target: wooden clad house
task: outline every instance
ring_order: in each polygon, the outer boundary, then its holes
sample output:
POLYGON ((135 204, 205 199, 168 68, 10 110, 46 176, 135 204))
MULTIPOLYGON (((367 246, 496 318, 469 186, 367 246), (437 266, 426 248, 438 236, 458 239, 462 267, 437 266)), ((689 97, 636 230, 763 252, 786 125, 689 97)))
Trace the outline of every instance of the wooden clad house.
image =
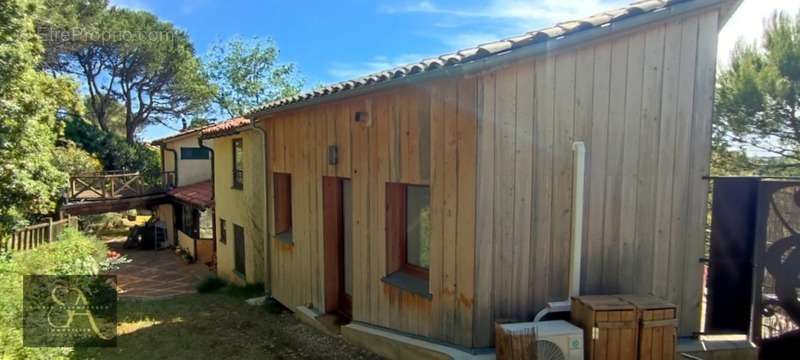
MULTIPOLYGON (((265 277, 271 296, 291 308, 303 307, 319 313, 340 313, 362 326, 415 336, 468 349, 491 347, 495 319, 529 320, 549 302, 568 298, 570 247, 576 211, 583 214, 580 290, 584 294, 638 293, 656 295, 678 305, 681 336, 699 329, 703 244, 708 185, 702 178, 708 171, 718 32, 740 2, 735 0, 646 0, 618 9, 331 86, 263 105, 245 116, 266 133, 266 167, 259 172, 266 180, 266 248, 265 277), (576 195, 573 145, 582 141, 586 150, 584 196, 576 195)), ((215 177, 232 178, 229 169, 215 168, 215 177)))

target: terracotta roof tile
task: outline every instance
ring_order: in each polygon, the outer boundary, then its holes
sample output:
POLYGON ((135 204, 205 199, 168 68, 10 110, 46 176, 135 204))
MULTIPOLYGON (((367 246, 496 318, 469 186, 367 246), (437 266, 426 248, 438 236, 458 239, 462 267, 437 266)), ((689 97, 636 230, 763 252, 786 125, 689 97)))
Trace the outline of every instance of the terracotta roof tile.
POLYGON ((185 203, 203 208, 207 208, 213 205, 213 201, 212 197, 213 193, 211 180, 184 186, 174 188, 168 191, 167 194, 185 203))
POLYGON ((224 136, 232 134, 236 132, 240 129, 250 124, 250 120, 242 117, 239 117, 231 119, 213 125, 202 130, 201 135, 204 138, 210 138, 224 136))
POLYGON ((207 128, 216 125, 214 124, 210 124, 197 128, 189 129, 181 131, 176 134, 161 138, 153 140, 150 143, 155 146, 162 144, 183 136, 192 134, 197 133, 207 128))
POLYGON ((419 62, 389 70, 367 75, 358 79, 345 81, 296 96, 275 100, 254 108, 247 112, 246 117, 252 118, 261 112, 276 110, 289 105, 315 98, 322 97, 360 87, 388 81, 438 69, 462 64, 489 56, 496 55, 521 47, 544 42, 599 27, 603 27, 629 17, 652 12, 660 11, 676 4, 699 0, 639 0, 626 7, 607 11, 582 19, 561 22, 555 26, 533 31, 506 39, 496 41, 433 58, 426 59, 419 62))

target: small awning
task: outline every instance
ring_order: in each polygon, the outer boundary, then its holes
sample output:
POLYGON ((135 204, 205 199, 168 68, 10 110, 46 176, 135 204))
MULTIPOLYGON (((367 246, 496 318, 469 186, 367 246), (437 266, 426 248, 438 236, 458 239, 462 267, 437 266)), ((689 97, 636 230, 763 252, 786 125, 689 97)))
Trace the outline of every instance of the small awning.
POLYGON ((212 185, 210 180, 198 183, 174 188, 166 192, 171 196, 179 201, 202 208, 208 208, 213 206, 212 191, 212 185))

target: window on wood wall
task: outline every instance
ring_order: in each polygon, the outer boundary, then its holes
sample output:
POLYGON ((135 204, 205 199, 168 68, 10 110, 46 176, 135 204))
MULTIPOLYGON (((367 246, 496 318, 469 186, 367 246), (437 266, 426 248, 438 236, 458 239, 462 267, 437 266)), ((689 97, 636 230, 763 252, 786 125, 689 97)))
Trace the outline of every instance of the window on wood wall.
POLYGON ((427 280, 430 266, 431 220, 430 193, 429 187, 394 183, 388 183, 387 188, 387 210, 386 214, 388 259, 389 272, 401 272, 419 279, 427 280))
POLYGON ((233 151, 233 187, 237 189, 243 189, 243 148, 242 139, 236 139, 232 141, 233 151))
POLYGON ((283 173, 273 173, 274 183, 274 197, 275 219, 275 229, 276 235, 287 233, 290 233, 292 229, 292 210, 291 187, 291 175, 283 173))

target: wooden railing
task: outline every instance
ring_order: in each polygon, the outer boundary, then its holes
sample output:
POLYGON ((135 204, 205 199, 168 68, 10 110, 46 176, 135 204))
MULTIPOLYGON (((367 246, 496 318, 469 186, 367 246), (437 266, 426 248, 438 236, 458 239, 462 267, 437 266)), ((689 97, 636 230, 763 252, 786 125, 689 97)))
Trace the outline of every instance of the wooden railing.
POLYGON ((163 172, 155 184, 149 184, 140 172, 107 171, 109 172, 88 174, 70 177, 69 195, 69 201, 102 200, 117 199, 151 194, 164 191, 176 185, 176 176, 175 172, 163 172))
POLYGON ((57 221, 48 220, 48 222, 30 226, 24 228, 13 232, 9 238, 0 241, 0 248, 10 251, 19 251, 32 249, 44 244, 53 242, 57 240, 67 227, 72 227, 77 228, 77 217, 70 217, 57 221))

